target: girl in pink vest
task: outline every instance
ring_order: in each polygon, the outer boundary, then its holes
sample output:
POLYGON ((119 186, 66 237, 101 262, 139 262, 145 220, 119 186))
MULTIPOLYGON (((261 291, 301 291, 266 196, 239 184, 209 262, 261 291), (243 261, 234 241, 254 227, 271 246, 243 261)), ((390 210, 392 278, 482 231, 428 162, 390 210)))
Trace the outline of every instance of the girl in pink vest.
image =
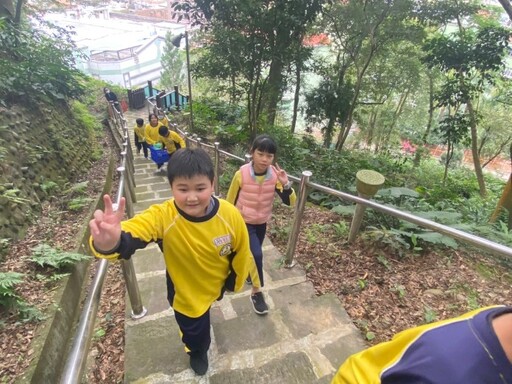
POLYGON ((242 166, 235 174, 231 183, 226 199, 237 207, 241 213, 247 226, 250 239, 250 246, 255 262, 257 270, 250 273, 250 280, 252 284, 251 302, 256 313, 262 315, 268 313, 268 307, 260 288, 264 286, 262 244, 265 238, 267 223, 270 220, 275 193, 279 196, 284 204, 291 206, 295 205, 296 196, 294 191, 291 187, 292 183, 284 170, 274 163, 277 146, 274 140, 269 135, 261 135, 255 138, 250 151, 252 158, 251 162, 242 166))

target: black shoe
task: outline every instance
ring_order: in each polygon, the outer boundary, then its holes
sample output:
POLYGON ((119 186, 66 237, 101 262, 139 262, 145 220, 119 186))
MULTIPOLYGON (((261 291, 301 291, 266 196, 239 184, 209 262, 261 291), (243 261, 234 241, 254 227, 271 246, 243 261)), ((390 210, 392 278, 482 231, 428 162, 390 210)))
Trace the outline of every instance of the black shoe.
POLYGON ((201 352, 203 351, 196 351, 190 353, 190 365, 193 370, 196 374, 201 376, 205 374, 207 372, 208 368, 208 362, 207 351, 201 352))
POLYGON ((268 313, 268 307, 266 303, 262 292, 257 292, 257 293, 250 295, 251 302, 253 306, 254 311, 258 314, 260 315, 264 315, 268 313))

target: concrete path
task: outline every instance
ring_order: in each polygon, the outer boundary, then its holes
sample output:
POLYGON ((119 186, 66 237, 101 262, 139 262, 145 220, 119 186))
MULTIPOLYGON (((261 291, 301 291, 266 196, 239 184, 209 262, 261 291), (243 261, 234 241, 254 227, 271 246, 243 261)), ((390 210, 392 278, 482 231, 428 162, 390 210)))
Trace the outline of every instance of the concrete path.
MULTIPOLYGON (((132 320, 129 315, 129 300, 127 299, 125 362, 125 383, 199 383, 222 384, 298 384, 329 383, 337 369, 346 357, 364 347, 364 342, 335 295, 316 296, 312 284, 307 281, 304 270, 299 266, 289 269, 282 268, 282 256, 267 239, 264 244, 265 282, 265 296, 270 309, 268 315, 260 316, 253 312, 249 297, 250 287, 246 286, 241 293, 226 295, 223 300, 214 304, 211 310, 212 333, 212 345, 209 352, 210 368, 205 376, 199 378, 189 367, 189 357, 184 351, 175 320, 166 300, 165 265, 160 251, 156 244, 136 253, 133 259, 143 303, 149 312, 143 319, 132 320)), ((171 194, 166 177, 154 174, 156 165, 135 152, 135 179, 137 187, 137 201, 134 212, 139 212, 151 205, 169 198, 171 194)), ((126 113, 130 128, 135 118, 140 116, 147 119, 142 110, 137 116, 126 113)))

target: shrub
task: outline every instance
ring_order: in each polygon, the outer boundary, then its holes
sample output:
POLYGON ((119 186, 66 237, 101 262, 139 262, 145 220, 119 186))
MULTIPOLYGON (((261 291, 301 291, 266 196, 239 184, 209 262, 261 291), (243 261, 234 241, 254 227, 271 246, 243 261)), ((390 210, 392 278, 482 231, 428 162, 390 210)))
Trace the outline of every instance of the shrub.
POLYGON ((50 267, 58 270, 63 268, 74 264, 81 261, 89 260, 90 256, 81 254, 62 251, 54 248, 46 244, 42 244, 32 249, 32 254, 30 260, 32 261, 41 267, 50 267))

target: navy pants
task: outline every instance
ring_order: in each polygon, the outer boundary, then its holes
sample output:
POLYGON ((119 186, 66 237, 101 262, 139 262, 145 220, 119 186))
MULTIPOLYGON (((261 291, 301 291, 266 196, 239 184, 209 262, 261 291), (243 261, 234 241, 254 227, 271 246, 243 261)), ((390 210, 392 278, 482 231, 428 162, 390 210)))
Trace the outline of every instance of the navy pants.
POLYGON ((148 146, 146 142, 140 142, 137 135, 136 134, 134 135, 135 139, 135 144, 139 154, 142 148, 144 156, 146 158, 148 158, 148 146))
POLYGON ((208 309, 204 314, 197 318, 192 318, 175 311, 175 317, 182 334, 182 340, 188 350, 187 353, 198 352, 207 352, 210 346, 211 341, 210 330, 210 310, 208 309))
POLYGON ((264 286, 263 267, 263 255, 262 246, 266 233, 267 223, 254 225, 252 224, 246 224, 248 230, 250 242, 250 248, 254 258, 257 269, 260 282, 262 287, 264 286))

